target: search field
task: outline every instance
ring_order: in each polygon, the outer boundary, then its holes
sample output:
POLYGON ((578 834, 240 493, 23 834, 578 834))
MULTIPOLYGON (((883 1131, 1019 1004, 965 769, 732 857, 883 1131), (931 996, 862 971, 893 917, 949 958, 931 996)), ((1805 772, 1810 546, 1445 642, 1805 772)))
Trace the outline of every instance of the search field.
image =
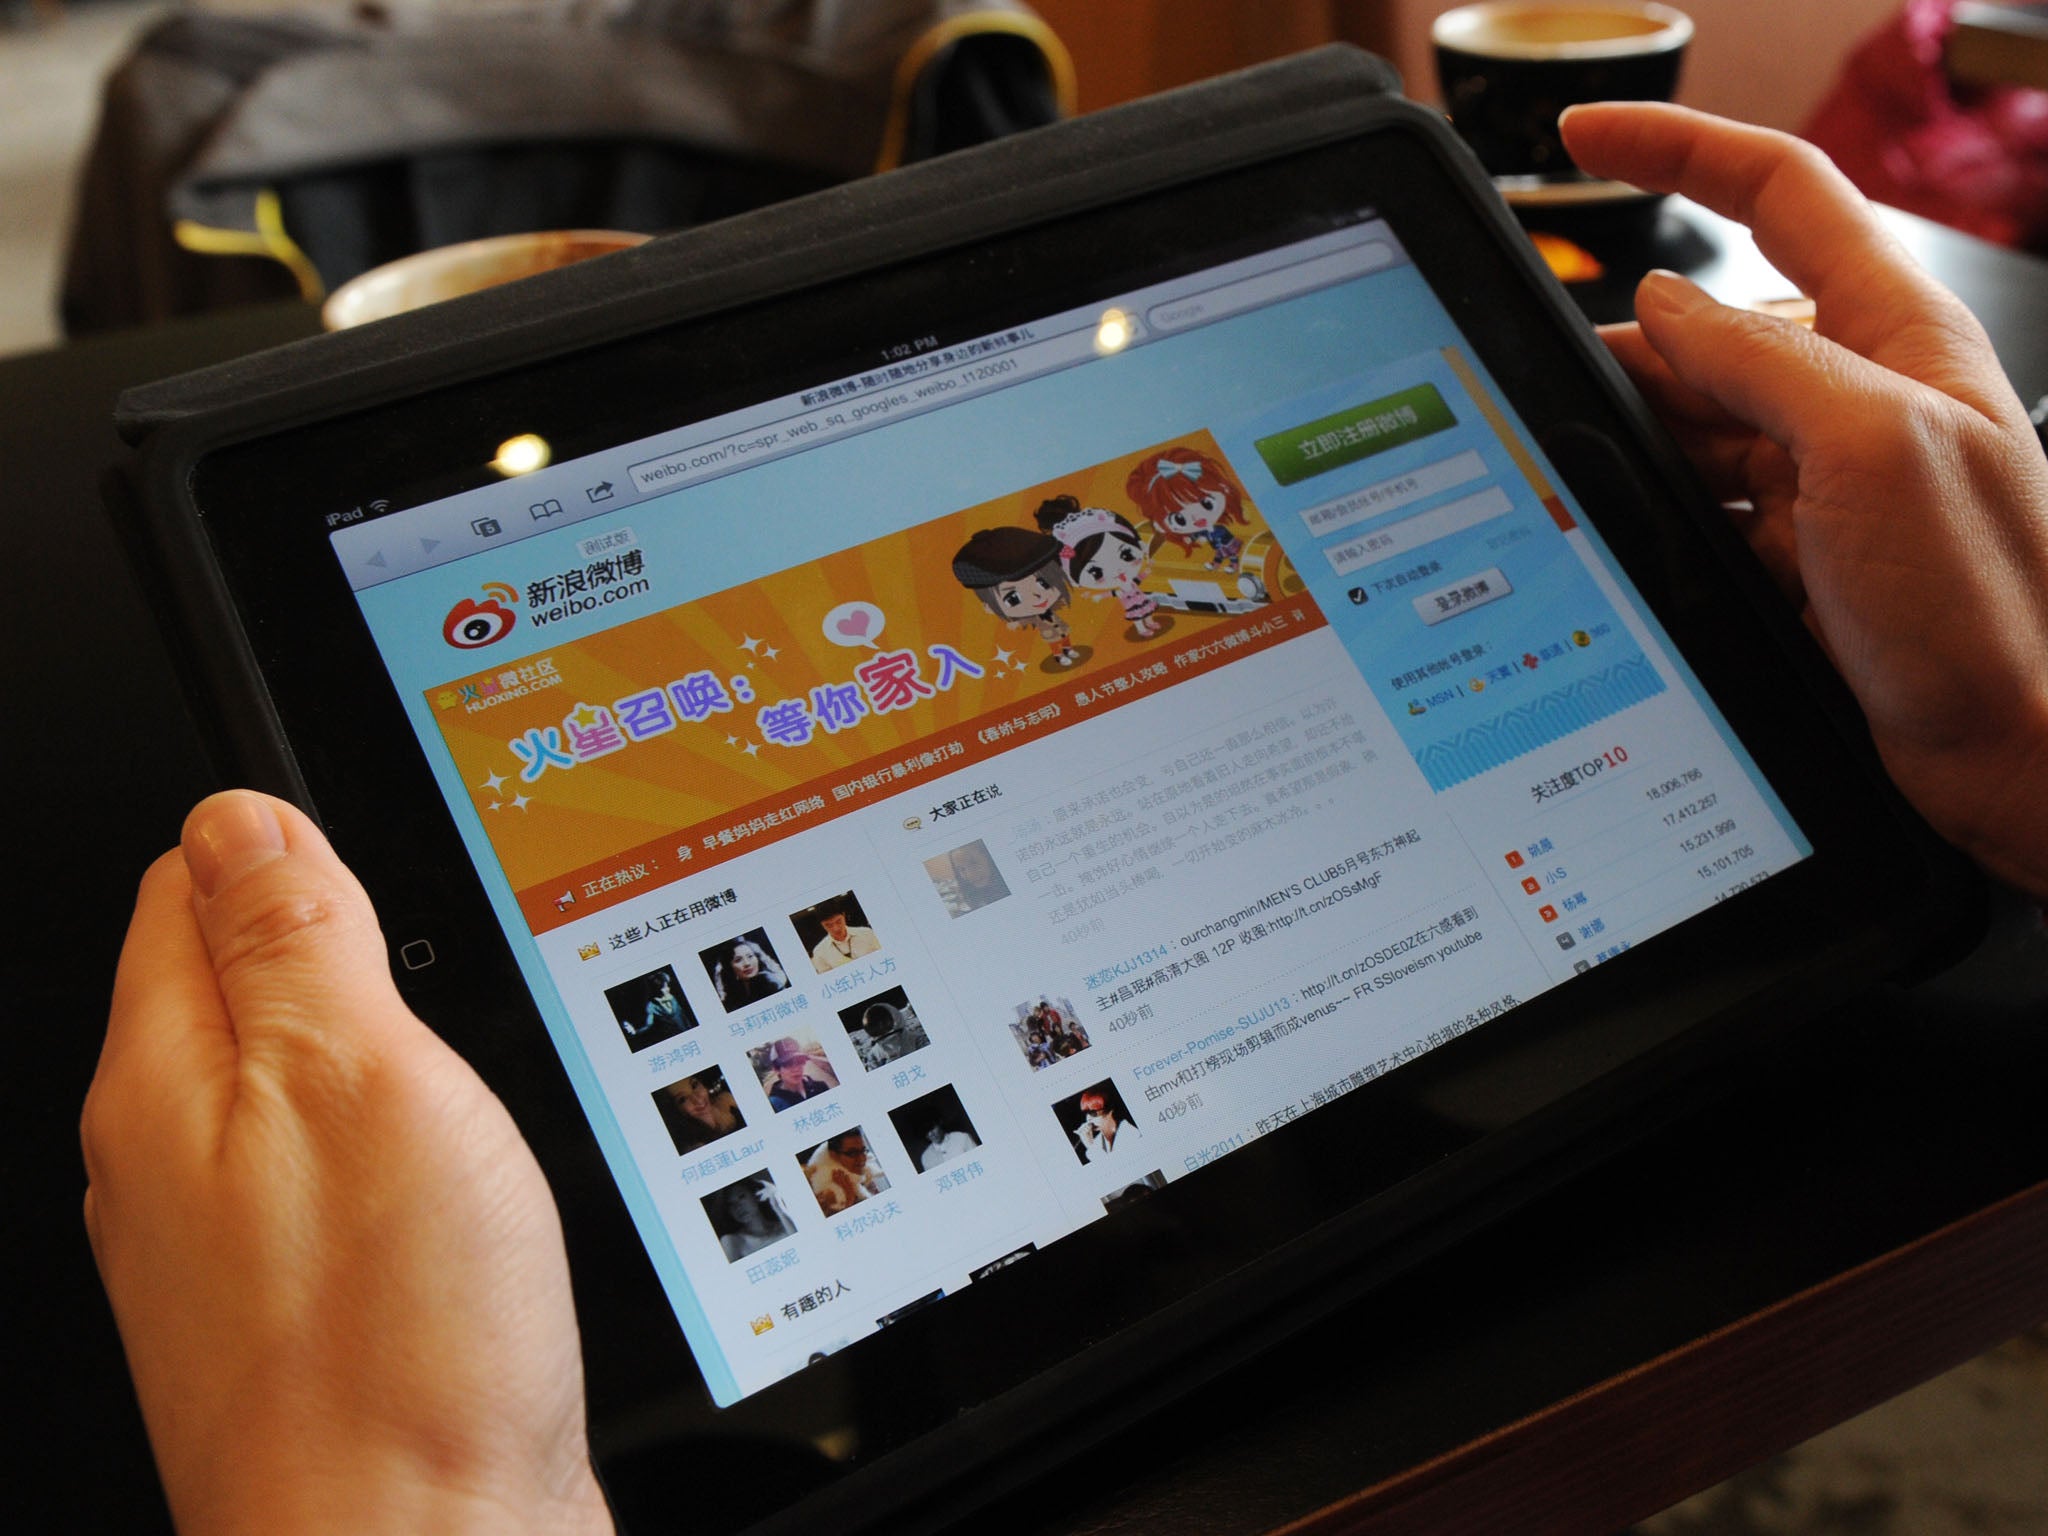
POLYGON ((1153 306, 1145 317, 1155 331, 1165 332, 1220 320, 1313 290, 1362 276, 1393 263, 1396 255, 1384 241, 1370 241, 1153 306))

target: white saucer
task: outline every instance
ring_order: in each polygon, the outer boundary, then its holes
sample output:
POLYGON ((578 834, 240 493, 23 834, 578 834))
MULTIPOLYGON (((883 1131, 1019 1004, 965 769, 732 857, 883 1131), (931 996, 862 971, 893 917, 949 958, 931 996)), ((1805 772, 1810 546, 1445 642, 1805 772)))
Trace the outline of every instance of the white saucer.
POLYGON ((1658 195, 1624 182, 1575 178, 1562 179, 1535 175, 1495 176, 1492 182, 1510 206, 1536 208, 1559 208, 1619 204, 1650 199, 1658 195))

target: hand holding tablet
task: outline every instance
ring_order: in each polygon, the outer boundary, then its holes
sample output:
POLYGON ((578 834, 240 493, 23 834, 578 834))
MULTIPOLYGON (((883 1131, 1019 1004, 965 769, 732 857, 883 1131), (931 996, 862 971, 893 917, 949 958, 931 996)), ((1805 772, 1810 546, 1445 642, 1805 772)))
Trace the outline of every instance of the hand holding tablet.
POLYGON ((540 1170, 503 1108, 468 1065, 412 1015, 393 988, 369 901, 301 811, 243 790, 204 801, 189 818, 183 843, 145 876, 117 978, 108 1036, 83 1115, 87 1230, 114 1309, 171 1508, 181 1531, 434 1529, 596 1533, 611 1526, 587 1456, 580 1352, 558 1219, 540 1170))
POLYGON ((1639 327, 1611 328, 1608 342, 1722 500, 1749 504, 1736 514, 1747 537, 1857 693, 1892 778, 1934 826, 1993 873, 2042 897, 2048 890, 2048 593, 2048 471, 2032 428, 1977 321, 1879 226, 1861 196, 1817 151, 1789 137, 1673 107, 1614 103, 1568 112, 1564 132, 1575 157, 1595 174, 1684 195, 1754 227, 1760 250, 1816 301, 1814 329, 1718 305, 1675 274, 1651 274, 1638 294, 1639 327))

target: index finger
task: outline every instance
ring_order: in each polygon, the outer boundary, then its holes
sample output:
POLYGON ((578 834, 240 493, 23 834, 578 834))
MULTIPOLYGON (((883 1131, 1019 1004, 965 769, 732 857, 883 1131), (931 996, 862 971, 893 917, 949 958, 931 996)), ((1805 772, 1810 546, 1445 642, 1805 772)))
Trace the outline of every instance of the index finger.
POLYGON ((1603 103, 1568 110, 1560 124, 1568 150, 1581 169, 1659 192, 1676 192, 1753 229, 1759 252, 1816 303, 1816 330, 1859 354, 1985 410, 1987 341, 1965 307, 1923 271, 1879 221, 1866 199, 1819 150, 1787 135, 1662 103, 1603 103))

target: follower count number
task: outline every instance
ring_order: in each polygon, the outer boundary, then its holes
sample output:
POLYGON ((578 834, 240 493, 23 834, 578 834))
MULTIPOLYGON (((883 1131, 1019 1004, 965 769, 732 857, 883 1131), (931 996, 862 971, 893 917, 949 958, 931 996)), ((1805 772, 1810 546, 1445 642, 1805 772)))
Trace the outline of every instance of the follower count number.
POLYGON ((1714 808, 1718 802, 1718 795, 1713 792, 1709 792, 1663 816, 1663 823, 1667 828, 1676 826, 1683 821, 1699 816, 1714 808))
POLYGON ((1704 778, 1703 771, 1696 766, 1688 768, 1652 787, 1645 789, 1645 798, 1653 802, 1659 801, 1673 794, 1684 791, 1704 778))
POLYGON ((1705 881, 1722 874, 1754 856, 1752 845, 1742 844, 1697 867, 1697 876, 1705 881))

